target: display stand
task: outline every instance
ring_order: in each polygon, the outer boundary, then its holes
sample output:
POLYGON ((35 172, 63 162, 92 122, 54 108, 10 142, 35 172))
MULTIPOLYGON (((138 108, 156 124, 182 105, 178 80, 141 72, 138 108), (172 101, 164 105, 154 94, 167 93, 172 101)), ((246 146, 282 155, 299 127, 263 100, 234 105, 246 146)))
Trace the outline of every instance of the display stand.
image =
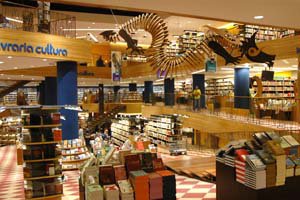
POLYGON ((76 139, 72 140, 64 140, 63 143, 61 150, 62 152, 62 168, 64 171, 69 170, 77 170, 90 158, 90 154, 83 139, 76 139))
POLYGON ((300 180, 300 176, 296 176, 287 178, 286 179, 285 185, 263 189, 257 190, 252 189, 240 183, 235 180, 235 168, 231 167, 219 162, 216 162, 216 173, 217 177, 216 184, 216 189, 217 187, 216 194, 217 200, 268 200, 270 199, 275 200, 292 199, 296 199, 300 195, 299 184, 300 180))
POLYGON ((22 129, 28 129, 28 131, 22 131, 23 141, 23 156, 24 162, 23 166, 24 178, 25 199, 47 199, 60 200, 63 194, 62 175, 62 170, 60 161, 61 157, 58 145, 61 143, 62 134, 58 127, 62 126, 59 123, 60 119, 60 115, 58 112, 59 107, 48 106, 50 107, 43 106, 41 107, 27 107, 23 108, 22 112, 23 124, 22 129))

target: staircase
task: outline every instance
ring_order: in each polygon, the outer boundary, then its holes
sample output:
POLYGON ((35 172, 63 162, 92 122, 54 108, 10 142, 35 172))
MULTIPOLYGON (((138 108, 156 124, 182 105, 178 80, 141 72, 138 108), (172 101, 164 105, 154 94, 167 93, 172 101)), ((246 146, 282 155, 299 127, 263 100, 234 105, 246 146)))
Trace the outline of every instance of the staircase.
POLYGON ((126 106, 124 105, 119 105, 117 106, 108 112, 89 122, 88 123, 90 129, 94 132, 97 126, 102 126, 106 123, 111 122, 112 119, 114 119, 115 115, 126 110, 126 106))
POLYGON ((7 95, 12 92, 25 85, 31 81, 22 80, 24 81, 17 81, 13 84, 5 88, 0 90, 0 98, 2 98, 6 95, 7 95))

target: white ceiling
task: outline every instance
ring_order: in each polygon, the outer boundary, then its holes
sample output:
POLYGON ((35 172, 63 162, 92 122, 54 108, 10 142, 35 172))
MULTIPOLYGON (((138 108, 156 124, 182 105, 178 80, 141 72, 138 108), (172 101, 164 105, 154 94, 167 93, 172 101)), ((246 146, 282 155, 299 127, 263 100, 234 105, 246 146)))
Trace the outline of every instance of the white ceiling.
POLYGON ((217 19, 229 21, 253 23, 300 29, 300 11, 299 13, 300 4, 300 0, 250 0, 186 0, 182 1, 178 0, 151 0, 146 1, 136 0, 84 0, 86 1, 78 0, 52 0, 55 2, 62 2, 70 4, 74 4, 101 7, 121 9, 137 11, 160 12, 179 15, 199 17, 202 18, 217 19), (253 16, 263 15, 265 19, 259 20, 255 20, 253 16))

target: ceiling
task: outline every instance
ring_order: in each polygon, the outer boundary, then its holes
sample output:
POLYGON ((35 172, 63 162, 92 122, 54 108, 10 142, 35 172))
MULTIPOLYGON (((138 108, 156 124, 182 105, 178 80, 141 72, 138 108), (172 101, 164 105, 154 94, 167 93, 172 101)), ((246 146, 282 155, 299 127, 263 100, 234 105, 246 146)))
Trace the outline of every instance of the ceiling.
POLYGON ((300 4, 300 0, 288 0, 284 1, 280 0, 254 0, 250 1, 242 0, 228 0, 224 1, 216 0, 187 0, 183 1, 165 0, 153 0, 149 1, 131 0, 86 0, 85 1, 79 0, 52 0, 52 2, 58 2, 68 4, 109 8, 145 12, 154 12, 158 13, 161 12, 176 15, 186 16, 210 19, 258 24, 300 29, 300 11, 299 13, 300 4), (264 19, 258 20, 254 19, 254 16, 264 16, 264 19))

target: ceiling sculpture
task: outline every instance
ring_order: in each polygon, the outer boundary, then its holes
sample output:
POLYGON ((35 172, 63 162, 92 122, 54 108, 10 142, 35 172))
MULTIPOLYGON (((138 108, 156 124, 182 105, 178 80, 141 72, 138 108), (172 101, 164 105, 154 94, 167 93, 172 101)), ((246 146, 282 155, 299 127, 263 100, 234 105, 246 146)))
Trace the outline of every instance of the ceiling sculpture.
POLYGON ((206 59, 212 57, 214 52, 225 59, 226 64, 238 64, 244 55, 250 60, 254 62, 267 63, 269 67, 273 66, 273 60, 275 59, 275 55, 270 55, 260 50, 255 43, 255 37, 256 33, 255 32, 251 38, 241 42, 236 36, 215 28, 206 25, 207 30, 203 41, 194 49, 189 49, 185 52, 177 56, 171 56, 165 51, 170 42, 168 39, 168 31, 167 26, 163 19, 157 15, 152 13, 146 13, 133 18, 124 24, 120 26, 118 32, 112 31, 106 31, 101 33, 105 40, 112 42, 117 42, 122 38, 126 41, 128 49, 131 49, 131 53, 141 54, 145 54, 154 70, 158 71, 162 75, 169 77, 176 75, 179 68, 191 70, 199 70, 200 64, 205 62, 206 59), (137 46, 137 42, 130 37, 130 33, 137 31, 139 29, 143 29, 152 35, 152 42, 149 48, 145 52, 141 47, 137 46))

